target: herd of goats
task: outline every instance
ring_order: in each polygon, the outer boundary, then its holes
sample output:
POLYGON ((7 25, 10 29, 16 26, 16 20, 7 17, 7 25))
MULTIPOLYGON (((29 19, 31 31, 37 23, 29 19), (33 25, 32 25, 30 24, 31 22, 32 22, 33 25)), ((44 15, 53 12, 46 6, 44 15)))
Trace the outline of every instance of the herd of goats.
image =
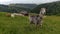
POLYGON ((41 12, 37 15, 33 15, 23 14, 11 13, 13 14, 10 13, 6 14, 6 16, 13 17, 14 19, 15 15, 22 16, 26 16, 24 15, 29 16, 30 24, 34 24, 34 25, 39 27, 42 26, 44 16, 46 12, 46 8, 41 8, 40 11, 41 12))

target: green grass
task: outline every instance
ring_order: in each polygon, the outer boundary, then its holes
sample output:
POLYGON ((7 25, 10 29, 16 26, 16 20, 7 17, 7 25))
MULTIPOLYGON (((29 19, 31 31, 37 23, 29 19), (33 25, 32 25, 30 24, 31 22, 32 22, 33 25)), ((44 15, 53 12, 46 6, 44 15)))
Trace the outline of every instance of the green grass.
POLYGON ((33 25, 31 29, 30 27, 28 17, 16 16, 15 18, 7 17, 4 15, 6 13, 0 13, 0 34, 60 34, 60 16, 48 16, 45 18, 44 18, 43 22, 44 20, 42 28, 39 28, 37 31, 33 25))

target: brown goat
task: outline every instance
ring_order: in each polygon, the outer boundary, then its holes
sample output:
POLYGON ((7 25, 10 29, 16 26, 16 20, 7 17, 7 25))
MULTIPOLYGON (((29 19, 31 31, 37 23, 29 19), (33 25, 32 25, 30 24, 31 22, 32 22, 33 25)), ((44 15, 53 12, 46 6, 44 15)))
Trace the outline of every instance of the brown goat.
POLYGON ((12 15, 10 13, 6 13, 6 16, 9 17, 12 15))

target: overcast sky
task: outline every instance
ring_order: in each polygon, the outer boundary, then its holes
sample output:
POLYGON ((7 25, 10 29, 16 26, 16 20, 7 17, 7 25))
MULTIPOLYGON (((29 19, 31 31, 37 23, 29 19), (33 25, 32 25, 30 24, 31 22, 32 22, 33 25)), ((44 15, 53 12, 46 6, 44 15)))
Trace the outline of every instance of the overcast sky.
POLYGON ((0 4, 5 4, 16 3, 34 3, 38 4, 45 3, 57 1, 59 0, 0 0, 0 4))

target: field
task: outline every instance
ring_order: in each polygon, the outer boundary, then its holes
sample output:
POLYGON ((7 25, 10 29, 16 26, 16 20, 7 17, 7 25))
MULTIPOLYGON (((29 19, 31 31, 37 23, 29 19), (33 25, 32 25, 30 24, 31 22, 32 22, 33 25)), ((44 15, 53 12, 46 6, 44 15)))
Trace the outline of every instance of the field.
POLYGON ((48 16, 45 18, 44 18, 43 22, 43 26, 37 30, 36 30, 34 26, 33 25, 31 29, 30 26, 29 22, 28 17, 24 16, 26 17, 18 16, 17 16, 14 18, 9 17, 5 16, 5 13, 0 13, 0 34, 60 34, 60 16, 48 16))

